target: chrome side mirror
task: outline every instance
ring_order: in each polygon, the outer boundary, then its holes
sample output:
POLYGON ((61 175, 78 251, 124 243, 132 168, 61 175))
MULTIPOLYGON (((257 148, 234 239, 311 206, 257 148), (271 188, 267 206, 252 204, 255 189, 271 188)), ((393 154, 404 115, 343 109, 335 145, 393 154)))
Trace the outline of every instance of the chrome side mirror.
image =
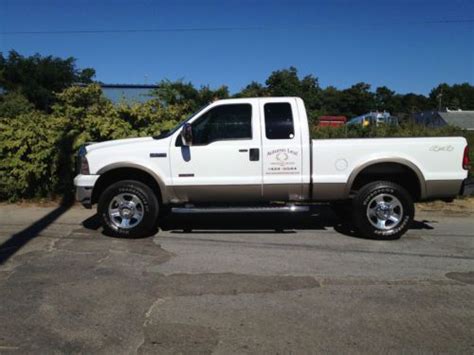
POLYGON ((191 146, 193 140, 192 127, 189 123, 185 123, 182 128, 181 132, 182 142, 183 140, 183 145, 187 146, 191 146))

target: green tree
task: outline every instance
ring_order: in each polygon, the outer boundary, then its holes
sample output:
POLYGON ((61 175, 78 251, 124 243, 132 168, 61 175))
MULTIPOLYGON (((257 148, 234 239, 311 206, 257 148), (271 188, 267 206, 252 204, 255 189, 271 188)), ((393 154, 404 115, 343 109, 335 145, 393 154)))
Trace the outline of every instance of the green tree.
POLYGON ((321 98, 322 100, 322 114, 327 115, 338 115, 342 114, 341 108, 342 92, 333 86, 329 86, 322 90, 321 98))
POLYGON ((470 85, 469 83, 455 84, 451 86, 445 83, 443 83, 434 88, 430 93, 429 98, 432 106, 439 108, 443 110, 447 108, 452 109, 474 110, 474 86, 470 85))
POLYGON ((459 108, 463 109, 464 110, 474 110, 474 86, 469 84, 470 83, 465 83, 461 84, 457 84, 453 85, 453 89, 455 97, 458 100, 459 104, 459 108))
POLYGON ((235 97, 262 97, 269 96, 269 92, 267 88, 261 84, 255 81, 253 81, 249 84, 242 90, 235 95, 235 97))
POLYGON ((378 111, 382 111, 395 112, 397 109, 397 101, 396 103, 397 97, 394 92, 385 86, 376 88, 374 100, 375 100, 375 106, 378 111))
POLYGON ((412 93, 409 93, 401 96, 401 112, 409 114, 422 111, 430 110, 435 108, 430 101, 426 96, 412 93))
POLYGON ((27 113, 32 111, 34 107, 23 95, 17 92, 11 92, 4 95, 0 95, 0 117, 14 118, 22 114, 27 113))
POLYGON ((298 75, 298 71, 295 67, 291 67, 288 69, 273 71, 266 81, 267 88, 271 96, 297 96, 302 98, 305 102, 306 107, 310 114, 321 109, 321 88, 320 90, 318 79, 312 75, 308 75, 300 79, 298 75))
POLYGON ((88 68, 81 70, 76 67, 75 59, 71 57, 63 59, 57 57, 49 56, 43 57, 38 54, 29 57, 25 57, 14 51, 10 51, 6 58, 0 52, 0 87, 9 92, 19 92, 29 100, 38 109, 49 112, 56 99, 55 93, 60 92, 74 83, 90 83, 95 73, 94 69, 88 68))
POLYGON ((198 99, 196 103, 196 110, 201 107, 209 103, 220 99, 224 99, 229 97, 229 93, 228 88, 227 86, 222 86, 214 90, 212 89, 208 86, 202 86, 198 91, 198 99))
POLYGON ((375 107, 375 103, 374 94, 370 90, 370 84, 362 82, 353 85, 349 88, 342 91, 341 103, 341 109, 347 117, 352 117, 364 114, 374 109, 375 107))
POLYGON ((235 95, 237 97, 250 97, 255 96, 259 97, 266 96, 294 96, 301 97, 304 101, 310 120, 315 120, 321 109, 321 88, 320 90, 318 79, 312 75, 308 75, 302 78, 298 77, 298 70, 294 67, 289 67, 291 68, 273 71, 267 79, 264 86, 256 82, 252 82, 240 92, 235 95))
POLYGON ((181 80, 175 81, 163 80, 158 84, 158 88, 153 91, 151 97, 157 99, 161 105, 165 106, 174 105, 181 105, 186 106, 188 110, 192 112, 197 110, 201 107, 208 104, 213 101, 229 97, 228 87, 222 86, 213 91, 209 86, 203 86, 197 90, 191 82, 184 82, 181 80))

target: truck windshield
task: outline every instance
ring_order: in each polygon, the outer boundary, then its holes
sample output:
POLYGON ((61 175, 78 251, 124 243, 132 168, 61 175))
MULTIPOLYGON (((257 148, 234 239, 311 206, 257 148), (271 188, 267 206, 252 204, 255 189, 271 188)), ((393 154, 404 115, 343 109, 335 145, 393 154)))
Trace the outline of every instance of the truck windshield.
POLYGON ((176 126, 170 130, 164 130, 158 135, 153 136, 153 139, 161 139, 166 138, 172 135, 181 128, 184 124, 190 120, 206 108, 209 104, 206 104, 187 117, 186 119, 182 121, 176 126))

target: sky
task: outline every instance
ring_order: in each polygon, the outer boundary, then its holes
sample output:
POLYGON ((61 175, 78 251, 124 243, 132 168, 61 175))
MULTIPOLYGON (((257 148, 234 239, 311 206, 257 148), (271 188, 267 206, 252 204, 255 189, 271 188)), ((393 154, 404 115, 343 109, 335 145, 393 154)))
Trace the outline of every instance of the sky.
POLYGON ((24 55, 40 54, 64 57, 76 57, 79 68, 90 67, 96 68, 96 79, 106 83, 153 84, 163 79, 190 81, 197 86, 208 85, 214 88, 225 84, 233 94, 254 80, 263 83, 272 71, 295 66, 302 76, 311 74, 317 77, 322 87, 331 85, 341 89, 362 81, 371 84, 373 89, 384 85, 400 93, 428 94, 432 88, 443 82, 450 84, 466 82, 474 84, 474 0, 290 0, 154 0, 0 0, 0 52, 5 53, 13 49, 24 55), (141 29, 158 31, 132 32, 141 29))

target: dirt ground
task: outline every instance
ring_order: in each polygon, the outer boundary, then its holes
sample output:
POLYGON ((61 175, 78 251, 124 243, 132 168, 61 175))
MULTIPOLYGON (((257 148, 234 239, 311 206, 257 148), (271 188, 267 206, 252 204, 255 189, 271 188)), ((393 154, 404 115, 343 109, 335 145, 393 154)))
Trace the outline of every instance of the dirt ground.
POLYGON ((441 201, 436 201, 424 203, 418 203, 416 207, 418 211, 433 212, 437 212, 441 211, 445 213, 458 214, 474 214, 474 196, 469 198, 460 198, 448 203, 441 201))

